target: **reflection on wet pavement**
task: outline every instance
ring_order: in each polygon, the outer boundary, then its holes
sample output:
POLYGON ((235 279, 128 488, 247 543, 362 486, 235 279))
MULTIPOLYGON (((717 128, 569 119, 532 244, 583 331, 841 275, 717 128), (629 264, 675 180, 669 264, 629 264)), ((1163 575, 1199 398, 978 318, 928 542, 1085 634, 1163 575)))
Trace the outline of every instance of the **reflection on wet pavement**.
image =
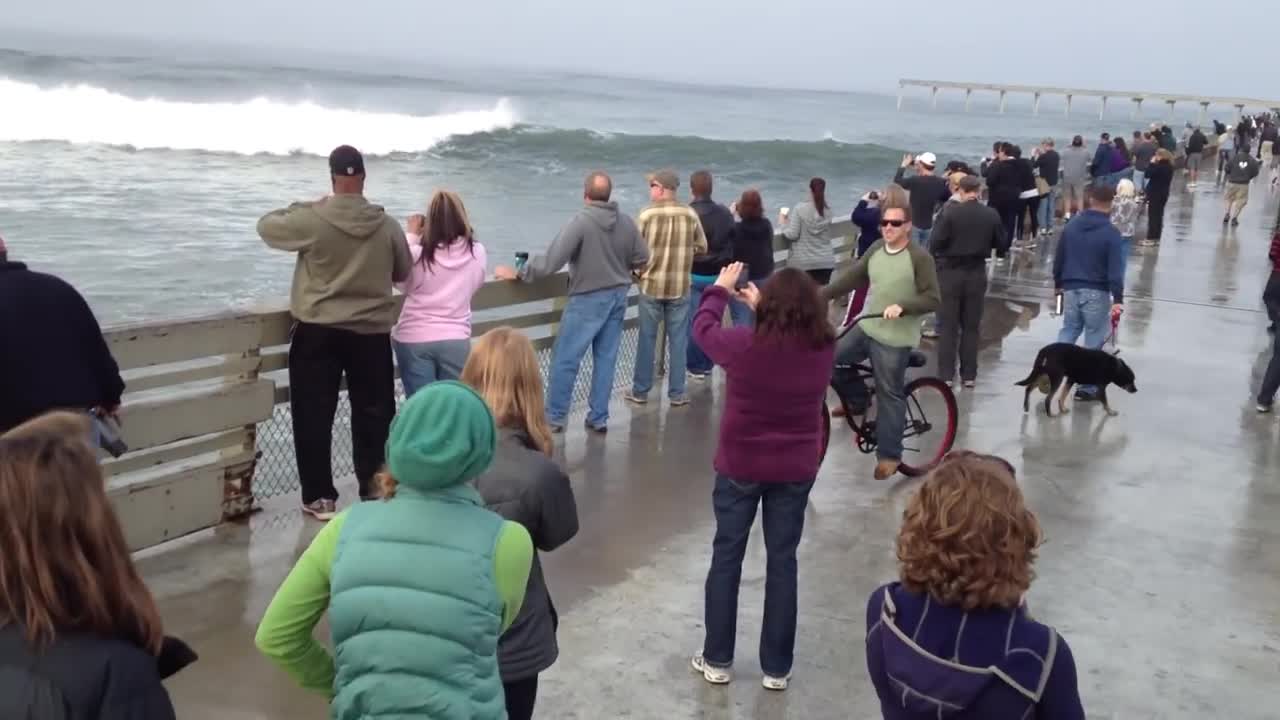
MULTIPOLYGON (((1085 405, 1063 418, 1023 412, 1015 381, 1024 376, 1038 348, 1056 338, 1057 321, 1048 314, 1053 238, 994 268, 984 325, 978 389, 961 392, 958 445, 1003 455, 1011 461, 1048 534, 1028 602, 1037 617, 1057 627, 1073 648, 1089 716, 1107 718, 1273 718, 1280 665, 1280 420, 1255 415, 1251 402, 1269 347, 1259 298, 1269 269, 1265 257, 1278 200, 1258 187, 1238 230, 1221 228, 1221 191, 1205 184, 1194 199, 1174 193, 1162 247, 1133 250, 1126 279, 1131 297, 1119 333, 1119 348, 1138 376, 1139 394, 1116 397, 1117 418, 1085 405)), ((863 662, 864 604, 870 590, 894 576, 893 538, 912 481, 878 483, 870 479, 873 461, 852 447, 847 429, 838 428, 814 493, 801 549, 801 614, 794 681, 785 694, 762 690, 755 653, 762 606, 764 555, 757 535, 749 549, 742 582, 736 683, 726 688, 709 686, 688 671, 688 658, 701 642, 702 587, 710 555, 712 459, 723 387, 718 380, 693 387, 693 404, 684 408, 614 406, 607 437, 569 432, 559 458, 571 472, 583 522, 579 537, 544 561, 560 616, 561 661, 542 677, 540 718, 873 718, 879 711, 863 662)), ((289 506, 273 505, 244 525, 227 526, 144 554, 141 567, 159 598, 169 631, 184 636, 199 650, 202 660, 169 684, 182 719, 317 718, 325 715, 324 700, 304 694, 253 651, 252 632, 273 592, 316 529, 289 506)))

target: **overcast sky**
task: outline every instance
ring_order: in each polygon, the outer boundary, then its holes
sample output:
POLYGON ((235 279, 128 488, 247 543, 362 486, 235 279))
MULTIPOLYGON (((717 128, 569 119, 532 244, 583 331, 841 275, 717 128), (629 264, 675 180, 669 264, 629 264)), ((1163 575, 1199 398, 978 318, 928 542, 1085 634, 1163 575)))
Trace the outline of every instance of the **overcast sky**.
POLYGON ((1228 30, 1227 19, 1258 14, 1243 5, 1225 12, 1213 4, 1190 0, 1044 2, 1035 0, 915 0, 911 2, 848 0, 638 0, 620 3, 567 0, 220 0, 211 3, 170 0, 0 0, 23 11, 0 21, 48 31, 135 35, 175 42, 235 43, 277 51, 304 49, 429 61, 562 69, 707 82, 826 89, 892 90, 900 77, 1259 97, 1280 95, 1274 51, 1275 18, 1260 14, 1257 21, 1228 30))

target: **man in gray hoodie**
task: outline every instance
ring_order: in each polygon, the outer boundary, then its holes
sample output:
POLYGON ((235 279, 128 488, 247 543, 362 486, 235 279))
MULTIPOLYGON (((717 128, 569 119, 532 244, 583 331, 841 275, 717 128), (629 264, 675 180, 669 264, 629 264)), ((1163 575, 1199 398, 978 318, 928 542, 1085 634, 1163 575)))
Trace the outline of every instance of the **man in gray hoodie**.
POLYGON ((551 360, 546 414, 554 432, 563 432, 582 358, 590 348, 594 356, 586 426, 591 430, 605 433, 628 294, 635 272, 644 268, 649 260, 649 247, 631 218, 618 212, 617 204, 610 201, 612 185, 609 175, 596 171, 587 177, 584 189, 585 207, 564 227, 545 254, 533 258, 519 269, 499 265, 494 272, 499 279, 533 282, 558 272, 564 265, 569 264, 569 297, 562 314, 551 360))
POLYGON ((1065 218, 1069 219, 1074 214, 1084 210, 1084 190, 1089 182, 1089 168, 1092 158, 1085 146, 1082 136, 1076 134, 1071 144, 1062 154, 1061 163, 1063 176, 1062 181, 1062 190, 1065 196, 1064 203, 1065 218))
POLYGON ((346 376, 351 409, 353 459, 362 499, 374 495, 372 479, 385 462, 384 450, 395 409, 393 360, 389 334, 396 317, 392 283, 408 279, 413 262, 400 224, 363 196, 365 173, 363 157, 354 147, 340 146, 329 157, 333 194, 317 202, 298 203, 267 214, 258 223, 257 230, 267 246, 297 254, 290 303, 294 322, 289 353, 289 379, 294 441, 304 512, 322 521, 333 518, 338 494, 333 482, 331 466, 332 429, 342 377, 346 376))

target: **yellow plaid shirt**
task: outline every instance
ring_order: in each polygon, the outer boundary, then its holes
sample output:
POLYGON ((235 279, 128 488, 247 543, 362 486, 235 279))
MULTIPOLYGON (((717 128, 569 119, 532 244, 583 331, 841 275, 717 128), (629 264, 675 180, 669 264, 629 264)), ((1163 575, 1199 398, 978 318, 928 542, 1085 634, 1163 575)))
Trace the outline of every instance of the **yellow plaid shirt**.
POLYGON ((640 276, 639 287, 641 292, 656 299, 675 299, 687 295, 690 288, 690 274, 695 255, 707 253, 708 245, 699 217, 691 207, 674 201, 660 201, 643 210, 636 219, 639 230, 648 243, 650 250, 650 260, 640 276))

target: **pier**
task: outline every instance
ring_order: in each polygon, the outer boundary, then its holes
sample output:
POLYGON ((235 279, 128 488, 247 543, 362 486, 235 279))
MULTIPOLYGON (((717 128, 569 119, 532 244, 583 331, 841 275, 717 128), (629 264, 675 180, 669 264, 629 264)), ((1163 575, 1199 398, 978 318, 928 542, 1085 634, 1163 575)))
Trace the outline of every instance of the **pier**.
POLYGON ((997 93, 999 97, 999 113, 1005 113, 1007 95, 1012 94, 1032 96, 1033 114, 1039 114, 1041 98, 1045 96, 1065 96, 1065 114, 1070 117, 1073 99, 1079 97, 1101 98, 1100 120, 1105 117, 1109 100, 1129 101, 1132 105, 1130 118, 1140 117, 1144 102, 1163 103, 1167 106, 1167 117, 1172 119, 1177 103, 1199 105, 1198 123, 1204 125, 1210 105, 1233 106, 1238 120, 1246 109, 1269 110, 1280 114, 1280 100, 1175 94, 1142 91, 1102 90, 1009 84, 977 83, 936 80, 900 79, 897 106, 901 111, 904 100, 904 88, 916 87, 929 89, 931 106, 936 110, 939 90, 964 91, 965 111, 969 110, 973 92, 997 93))
MULTIPOLYGON (((1280 199, 1259 182, 1238 230, 1221 227, 1221 192, 1208 186, 1191 195, 1179 183, 1169 207, 1163 246, 1131 255, 1119 347, 1137 374, 1138 395, 1116 394, 1117 418, 1083 404, 1062 418, 1022 413, 1019 387, 1038 348, 1056 338, 1060 320, 1049 316, 1053 239, 992 269, 982 335, 978 389, 961 391, 958 445, 1008 458, 1047 535, 1027 602, 1036 617, 1056 627, 1072 648, 1089 717, 1271 719, 1280 634, 1275 609, 1280 598, 1280 419, 1254 414, 1252 396, 1271 347, 1259 301, 1267 275, 1266 254, 1280 199)), ((691 405, 675 409, 660 401, 637 408, 614 396, 608 436, 585 432, 580 401, 556 450, 576 492, 582 531, 564 547, 542 558, 559 616, 560 661, 541 677, 537 716, 557 719, 650 718, 869 720, 880 716, 864 661, 865 597, 895 574, 894 538, 913 480, 872 481, 874 459, 856 452, 846 428, 837 428, 813 493, 800 551, 800 614, 794 679, 785 694, 762 690, 756 655, 764 580, 764 553, 757 527, 744 563, 735 680, 729 687, 711 687, 688 669, 702 636, 702 596, 713 530, 711 462, 725 388, 719 371, 709 383, 690 383, 691 405)), ((167 630, 191 642, 201 660, 166 683, 183 720, 301 720, 326 716, 325 700, 301 689, 254 651, 253 632, 276 588, 320 526, 298 513, 285 379, 288 314, 270 307, 261 312, 110 328, 107 335, 131 382, 125 405, 126 438, 139 450, 110 463, 112 496, 138 554, 139 569, 156 596, 167 630)), ((554 334, 564 277, 537 284, 489 283, 474 302, 492 316, 477 323, 476 334, 498 323, 526 328, 544 353, 554 334)), ((345 419, 335 427, 335 466, 344 505, 355 500, 345 419)), ((621 353, 618 387, 631 379, 635 331, 629 327, 621 353)), ((837 225, 843 257, 853 230, 843 221, 837 225)))

